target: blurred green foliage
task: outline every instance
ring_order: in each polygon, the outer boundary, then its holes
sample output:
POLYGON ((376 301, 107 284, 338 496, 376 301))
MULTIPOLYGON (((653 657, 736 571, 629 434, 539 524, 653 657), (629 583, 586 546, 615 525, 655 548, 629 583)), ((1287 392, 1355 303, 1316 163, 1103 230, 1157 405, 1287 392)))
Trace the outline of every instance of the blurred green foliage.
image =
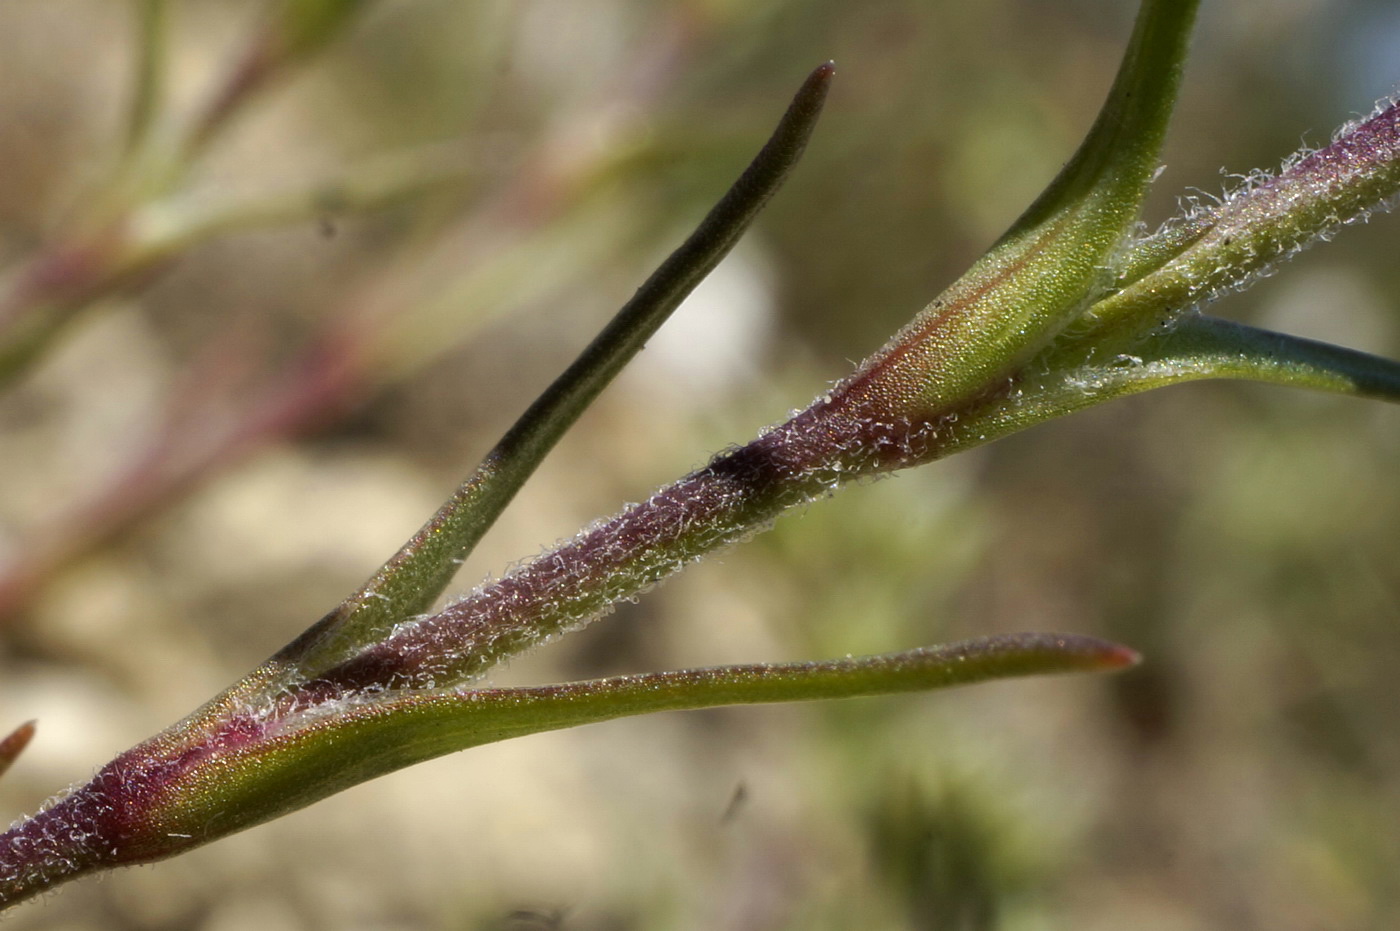
MULTIPOLYGON (((1392 927, 1399 921, 1400 661, 1400 412, 1355 401, 1212 383, 1127 400, 820 504, 563 644, 513 665, 506 681, 721 662, 864 653, 1000 630, 1063 629, 1110 636, 1147 654, 1141 670, 1111 680, 1005 684, 959 695, 800 708, 706 712, 538 737, 433 763, 156 869, 130 872, 14 913, 14 927, 522 928, 1269 929, 1392 927)), ((184 366, 236 319, 265 321, 272 361, 372 291, 432 296, 479 270, 403 341, 362 404, 300 442, 261 453, 59 577, 3 635, 0 705, 14 722, 40 715, 40 737, 0 797, 20 812, 240 674, 325 610, 391 552, 736 172, 806 69, 834 57, 839 85, 806 162, 732 265, 679 316, 712 314, 703 338, 656 346, 566 441, 461 577, 462 588, 647 491, 799 405, 880 342, 985 248, 1071 153, 1109 83, 1133 10, 1108 0, 1038 3, 546 0, 525 3, 416 1, 370 5, 352 31, 232 127, 197 180, 212 191, 309 179, 359 158, 447 140, 476 170, 469 188, 365 217, 334 214, 285 230, 240 234, 196 248, 148 288, 90 312, 38 370, 0 402, 0 555, 140 449, 184 366), (523 275, 544 254, 550 281, 523 275)), ((1400 28, 1385 2, 1221 0, 1205 6, 1155 205, 1164 218, 1182 189, 1220 190, 1218 171, 1270 167, 1393 89, 1369 49, 1400 46, 1400 28)), ((0 5, 0 258, 16 260, 62 223, 116 147, 129 50, 126 10, 97 0, 0 5)), ((1400 354, 1400 281, 1393 218, 1383 217, 1302 258, 1219 313, 1392 356, 1400 354)), ((174 104, 191 108, 261 9, 227 0, 188 0, 172 25, 174 104)))

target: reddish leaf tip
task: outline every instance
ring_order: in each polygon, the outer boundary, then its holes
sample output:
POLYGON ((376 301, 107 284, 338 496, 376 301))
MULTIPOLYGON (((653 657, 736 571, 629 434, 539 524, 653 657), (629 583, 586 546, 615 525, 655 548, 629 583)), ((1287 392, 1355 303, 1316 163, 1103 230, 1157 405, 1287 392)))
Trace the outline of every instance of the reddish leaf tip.
POLYGON ((1137 665, 1141 660, 1141 655, 1136 651, 1121 644, 1095 637, 1075 634, 1047 634, 1028 633, 1007 636, 998 640, 1011 647, 1056 657, 1064 664, 1066 669, 1080 669, 1090 671, 1110 671, 1128 668, 1137 665))
POLYGON ((36 731, 36 720, 31 720, 22 724, 0 742, 0 776, 5 773, 29 744, 36 731))
POLYGON ((1143 658, 1139 652, 1123 645, 1106 641, 1096 641, 1098 648, 1096 655, 1096 668, 1107 670, 1113 670, 1131 668, 1141 663, 1143 658))

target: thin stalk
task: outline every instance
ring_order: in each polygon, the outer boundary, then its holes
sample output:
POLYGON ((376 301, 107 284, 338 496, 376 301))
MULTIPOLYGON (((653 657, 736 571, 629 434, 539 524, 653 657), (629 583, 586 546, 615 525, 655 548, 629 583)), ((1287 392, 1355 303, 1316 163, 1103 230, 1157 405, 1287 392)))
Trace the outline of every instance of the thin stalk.
MULTIPOLYGON (((1311 154, 1290 160, 1280 174, 1231 195, 1224 204, 1184 223, 1185 230, 1209 226, 1166 262, 1096 304, 1086 318, 1104 352, 1111 354, 1169 316, 1240 288, 1317 241, 1324 240, 1342 226, 1364 220, 1374 212, 1386 209, 1400 193, 1400 100, 1389 101, 1368 118, 1341 129, 1331 144, 1311 154)), ((1169 241, 1160 239, 1155 246, 1171 248, 1169 241)))

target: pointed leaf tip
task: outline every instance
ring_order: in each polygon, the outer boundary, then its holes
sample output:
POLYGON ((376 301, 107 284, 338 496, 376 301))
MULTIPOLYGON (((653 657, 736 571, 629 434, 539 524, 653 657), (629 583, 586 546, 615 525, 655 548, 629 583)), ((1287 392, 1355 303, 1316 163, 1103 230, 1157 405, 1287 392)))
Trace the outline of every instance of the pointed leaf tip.
POLYGON ((0 742, 0 776, 4 775, 32 740, 36 730, 36 721, 30 720, 21 725, 12 732, 0 742))
POLYGON ((1131 668, 1141 664, 1143 657, 1139 652, 1121 644, 1089 637, 1071 637, 1066 639, 1068 648, 1079 651, 1085 662, 1084 668, 1091 671, 1113 671, 1131 668))
POLYGON ((1076 635, 1019 633, 884 654, 811 662, 725 666, 621 676, 544 686, 390 693, 389 697, 327 709, 309 708, 304 719, 294 714, 279 721, 273 732, 192 761, 172 783, 166 782, 145 823, 154 825, 161 856, 173 852, 168 838, 198 836, 201 843, 291 811, 356 784, 443 754, 510 738, 649 713, 735 705, 864 697, 939 690, 987 681, 1036 675, 1107 671, 1131 665, 1138 658, 1132 650, 1103 640, 1076 635))
POLYGON ((1023 674, 1088 671, 1114 671, 1137 665, 1141 660, 1141 655, 1126 646, 1092 636, 1052 633, 1018 633, 974 639, 948 648, 957 651, 959 659, 976 660, 1004 670, 1002 674, 1023 674))
MULTIPOLYGON (((276 678, 292 667, 301 675, 318 675, 389 636, 401 621, 426 611, 446 587, 459 565, 555 443, 709 272, 724 258, 795 167, 813 133, 836 69, 829 60, 809 73, 760 151, 689 237, 656 270, 569 367, 541 394, 437 513, 353 596, 260 669, 273 690, 282 687, 276 678)), ((500 657, 481 657, 478 661, 489 664, 500 657)))
MULTIPOLYGON (((962 406, 992 394, 1086 310, 1105 288, 1106 270, 1114 267, 1160 163, 1161 144, 1176 97, 1198 0, 1144 0, 1114 85, 1084 142, 1044 192, 978 262, 836 388, 831 398, 858 419, 933 423, 962 406)), ((900 458, 899 466, 918 463, 924 444, 900 458)))

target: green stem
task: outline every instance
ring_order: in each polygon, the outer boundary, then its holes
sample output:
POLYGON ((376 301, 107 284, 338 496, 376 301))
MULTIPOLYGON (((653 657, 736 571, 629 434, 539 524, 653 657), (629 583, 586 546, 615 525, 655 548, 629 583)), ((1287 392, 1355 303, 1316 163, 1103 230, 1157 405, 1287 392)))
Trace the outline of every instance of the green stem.
POLYGON ((1183 222, 1180 233, 1149 239, 1148 253, 1160 256, 1189 241, 1189 245, 1155 269, 1095 304, 1085 321, 1098 331, 1097 344, 1110 354, 1129 344, 1153 326, 1186 309, 1242 287, 1315 242, 1327 238, 1340 227, 1364 219, 1400 195, 1400 102, 1392 102, 1365 120, 1341 130, 1333 144, 1303 157, 1292 159, 1279 175, 1233 194, 1221 206, 1183 222))

